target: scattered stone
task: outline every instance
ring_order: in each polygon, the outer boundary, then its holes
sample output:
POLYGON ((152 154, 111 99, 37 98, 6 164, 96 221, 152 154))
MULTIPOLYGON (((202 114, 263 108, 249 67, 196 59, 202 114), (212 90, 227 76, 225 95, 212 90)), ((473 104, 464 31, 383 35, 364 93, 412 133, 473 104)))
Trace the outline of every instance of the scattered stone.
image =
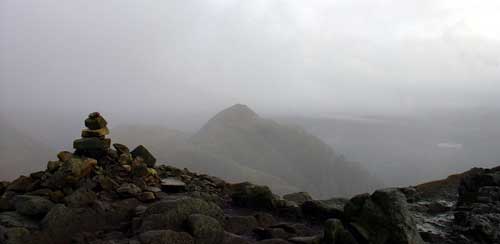
POLYGON ((134 196, 140 193, 142 190, 134 184, 128 183, 123 183, 116 191, 121 195, 127 197, 134 196))
POLYGON ((62 151, 57 154, 57 158, 60 160, 58 161, 65 162, 69 160, 73 157, 73 154, 67 151, 62 151))
POLYGON ((191 214, 201 214, 212 217, 221 222, 223 221, 223 213, 220 207, 210 202, 195 198, 190 198, 187 197, 183 198, 179 198, 171 200, 166 200, 153 203, 145 212, 141 228, 142 231, 164 229, 179 229, 191 214))
POLYGON ((51 201, 39 196, 19 195, 14 198, 14 205, 18 213, 28 216, 42 217, 55 205, 51 201))
POLYGON ((119 155, 124 154, 129 154, 130 152, 129 148, 125 145, 118 143, 114 143, 113 146, 115 148, 119 155))
POLYGON ((298 193, 294 193, 288 194, 283 196, 283 199, 294 202, 298 205, 300 205, 307 201, 313 200, 311 196, 306 192, 296 192, 298 193))
POLYGON ((47 166, 47 171, 49 172, 53 172, 60 168, 61 167, 63 163, 60 161, 48 161, 47 166))
POLYGON ((189 216, 187 220, 187 225, 189 231, 195 239, 195 244, 219 244, 222 242, 224 235, 224 231, 221 225, 217 220, 212 217, 200 214, 194 214, 189 216))
POLYGON ((163 178, 165 179, 161 179, 161 187, 162 191, 170 193, 177 193, 186 191, 186 184, 183 182, 175 178, 163 178))
POLYGON ((35 182, 34 181, 31 177, 21 176, 15 180, 7 186, 6 191, 23 192, 28 192, 32 190, 34 186, 35 182))
POLYGON ((140 193, 137 197, 140 201, 145 202, 151 202, 157 199, 156 198, 155 193, 147 191, 149 192, 144 192, 140 193))
POLYGON ((134 158, 139 157, 141 157, 147 165, 149 167, 154 167, 156 162, 156 158, 142 145, 138 145, 132 152, 131 150, 131 153, 134 158))

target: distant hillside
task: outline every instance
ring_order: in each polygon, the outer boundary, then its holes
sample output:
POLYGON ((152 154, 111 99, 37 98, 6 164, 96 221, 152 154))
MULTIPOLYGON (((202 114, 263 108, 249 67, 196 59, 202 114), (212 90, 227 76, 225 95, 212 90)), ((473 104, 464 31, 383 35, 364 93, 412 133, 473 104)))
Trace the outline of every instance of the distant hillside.
POLYGON ((190 140, 199 150, 230 159, 243 166, 276 176, 284 180, 290 185, 311 193, 318 197, 330 197, 334 195, 348 195, 368 191, 380 186, 378 181, 361 168, 358 163, 346 161, 341 155, 336 154, 332 148, 316 137, 299 128, 279 124, 271 120, 261 118, 247 106, 237 104, 217 114, 204 125, 190 140))
POLYGON ((231 182, 249 181, 270 186, 274 192, 281 194, 298 191, 307 191, 319 198, 327 198, 332 196, 347 195, 370 191, 382 185, 373 177, 360 167, 359 163, 348 161, 338 154, 329 146, 316 137, 297 127, 287 126, 262 118, 245 105, 235 105, 220 112, 211 119, 194 135, 158 126, 118 126, 113 128, 111 136, 115 142, 119 142, 134 146, 140 143, 145 144, 161 161, 181 168, 185 167, 197 171, 221 177, 231 182))
POLYGON ((0 180, 11 180, 17 177, 21 174, 27 174, 36 170, 42 170, 49 159, 53 158, 54 152, 47 147, 47 146, 20 132, 13 126, 2 120, 0 123, 0 180))

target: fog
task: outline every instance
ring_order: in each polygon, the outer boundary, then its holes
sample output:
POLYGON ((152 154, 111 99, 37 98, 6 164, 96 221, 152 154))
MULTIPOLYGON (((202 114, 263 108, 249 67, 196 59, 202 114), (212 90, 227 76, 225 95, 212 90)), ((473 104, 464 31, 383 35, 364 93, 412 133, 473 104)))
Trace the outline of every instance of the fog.
MULTIPOLYGON (((383 0, 299 1, 288 0, 278 1, 261 0, 243 1, 220 0, 204 1, 60 1, 2 0, 0 4, 0 116, 20 130, 37 138, 55 149, 70 145, 71 139, 78 135, 84 117, 91 111, 101 111, 111 124, 159 124, 167 127, 190 132, 195 131, 216 112, 235 103, 244 103, 266 117, 316 117, 359 116, 419 117, 438 114, 444 119, 449 111, 484 111, 498 115, 500 100, 500 1, 432 0, 408 1, 383 0)), ((434 144, 445 148, 460 149, 463 144, 445 139, 434 144)), ((486 121, 478 119, 471 126, 481 128, 486 121)), ((500 140, 496 137, 488 137, 492 141, 500 140)))

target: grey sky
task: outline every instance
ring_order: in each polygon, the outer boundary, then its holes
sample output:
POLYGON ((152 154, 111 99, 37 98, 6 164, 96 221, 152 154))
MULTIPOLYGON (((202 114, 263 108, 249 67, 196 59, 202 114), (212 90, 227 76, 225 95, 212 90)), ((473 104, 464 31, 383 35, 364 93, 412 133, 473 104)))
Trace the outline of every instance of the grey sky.
POLYGON ((154 113, 179 114, 188 111, 210 114, 234 103, 245 103, 259 111, 268 113, 391 112, 410 111, 435 107, 491 106, 499 103, 500 89, 500 1, 419 0, 415 1, 386 0, 298 1, 289 0, 277 1, 263 0, 241 1, 218 0, 206 1, 56 1, 2 0, 0 5, 0 110, 5 113, 15 110, 27 112, 34 111, 113 111, 123 114, 133 111, 135 115, 153 118, 154 113))

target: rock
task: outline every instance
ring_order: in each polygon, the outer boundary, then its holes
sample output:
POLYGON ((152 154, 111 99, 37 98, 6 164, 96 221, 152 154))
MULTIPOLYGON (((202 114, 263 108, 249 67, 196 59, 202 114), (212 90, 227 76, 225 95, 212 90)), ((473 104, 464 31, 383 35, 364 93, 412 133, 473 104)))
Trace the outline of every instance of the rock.
POLYGON ((107 135, 109 135, 109 129, 106 127, 105 127, 98 129, 94 130, 88 129, 83 129, 81 133, 81 136, 84 138, 93 138, 91 137, 101 138, 107 135))
POLYGON ((186 184, 183 182, 175 178, 163 178, 165 179, 161 179, 161 185, 162 191, 170 193, 177 193, 186 191, 186 184))
POLYGON ((277 239, 269 239, 257 242, 255 243, 258 244, 289 244, 289 242, 282 239, 279 239, 275 238, 277 239))
POLYGON ((134 196, 142 192, 142 190, 134 184, 128 183, 124 183, 115 191, 118 193, 123 196, 127 197, 134 196))
POLYGON ((249 241, 245 239, 241 236, 232 233, 226 232, 224 232, 224 236, 222 244, 250 244, 250 241, 249 241))
POLYGON ((115 148, 119 155, 124 154, 129 154, 130 152, 129 148, 125 145, 118 143, 114 143, 113 146, 115 148))
POLYGON ((57 156, 59 160, 59 161, 64 162, 68 161, 69 160, 73 157, 73 154, 70 152, 66 151, 62 151, 58 153, 57 156))
POLYGON ((236 184, 231 185, 231 197, 235 205, 241 207, 246 207, 250 208, 259 209, 271 210, 275 209, 275 197, 267 186, 259 186, 246 182, 242 183, 236 184))
POLYGON ((143 233, 139 235, 139 239, 142 244, 166 244, 164 243, 173 244, 195 244, 194 239, 188 233, 182 232, 178 232, 170 230, 154 230, 152 231, 148 231, 143 233))
POLYGON ((83 207, 92 205, 92 204, 97 198, 96 194, 92 191, 84 188, 80 188, 68 196, 65 197, 64 200, 68 206, 73 207, 83 207))
POLYGON ((345 230, 343 225, 341 221, 337 219, 328 219, 325 223, 324 230, 323 243, 326 244, 357 244, 357 242, 349 231, 345 230))
POLYGON ((97 130, 103 128, 107 126, 107 122, 106 121, 102 116, 97 116, 99 117, 87 118, 85 121, 85 126, 89 129, 93 130, 97 130))
POLYGON ((50 238, 50 244, 62 244, 69 243, 72 237, 79 233, 88 232, 94 232, 105 229, 109 226, 106 220, 106 215, 100 212, 99 208, 69 208, 59 203, 50 210, 42 221, 42 230, 44 234, 50 238))
POLYGON ((34 187, 35 182, 31 177, 21 176, 15 180, 6 187, 6 191, 22 192, 20 193, 22 193, 31 191, 34 187))
POLYGON ((43 217, 55 204, 45 198, 37 196, 23 195, 19 195, 14 198, 14 205, 18 213, 28 216, 39 217, 43 217))
POLYGON ((288 239, 288 240, 290 243, 299 244, 321 244, 321 237, 319 236, 308 236, 306 237, 293 237, 288 239))
POLYGON ((39 227, 37 221, 34 220, 28 217, 21 215, 17 212, 1 212, 0 215, 0 226, 9 227, 21 227, 29 229, 38 229, 39 227))
POLYGON ((145 202, 151 202, 157 199, 156 198, 156 197, 154 193, 152 192, 144 192, 140 193, 137 197, 140 201, 145 202))
POLYGON ((5 181, 0 181, 0 195, 4 195, 2 194, 4 193, 6 189, 9 184, 9 182, 5 181))
POLYGON ((0 243, 5 244, 24 244, 28 242, 30 237, 30 233, 28 229, 22 227, 6 228, 2 228, 0 225, 0 243))
POLYGON ((298 205, 300 205, 307 201, 313 200, 312 199, 312 197, 306 192, 296 192, 298 193, 294 193, 288 194, 283 196, 283 199, 294 202, 298 205))
POLYGON ((147 165, 147 166, 152 168, 154 167, 156 162, 156 158, 142 145, 138 145, 132 152, 131 150, 131 153, 134 158, 137 157, 141 157, 147 165))
POLYGON ((195 239, 195 244, 219 244, 222 242, 224 235, 224 231, 220 223, 215 219, 209 216, 204 215, 200 214, 194 214, 189 216, 187 220, 187 226, 189 231, 195 239))
POLYGON ((286 239, 297 236, 294 234, 296 233, 291 233, 282 228, 276 228, 257 228, 253 230, 254 234, 256 235, 258 240, 273 239, 286 239))
POLYGON ((415 221, 409 213, 405 196, 402 192, 395 188, 376 190, 371 196, 365 194, 357 196, 351 199, 345 207, 345 214, 347 219, 368 232, 368 238, 371 243, 420 244, 424 243, 417 230, 415 221))
POLYGON ((103 175, 99 175, 98 178, 99 185, 100 185, 103 190, 111 192, 121 186, 115 181, 111 178, 103 175))
POLYGON ((343 219, 344 217, 343 205, 342 208, 336 205, 329 205, 323 201, 317 200, 305 201, 301 206, 302 211, 304 215, 311 219, 323 221, 330 218, 334 218, 343 219))
POLYGON ((212 217, 221 222, 223 221, 223 212, 216 204, 195 198, 183 197, 185 198, 181 198, 170 200, 165 200, 153 203, 145 212, 141 228, 142 231, 164 229, 179 229, 191 214, 201 214, 212 217))
POLYGON ((260 213, 256 213, 254 216, 257 221, 259 227, 268 227, 275 224, 276 222, 276 220, 272 214, 261 212, 260 213))
POLYGON ((54 191, 49 193, 49 199, 54 202, 59 203, 63 202, 65 196, 63 192, 61 191, 54 191))
POLYGON ((104 150, 109 148, 111 143, 110 139, 90 138, 82 138, 74 141, 73 146, 75 149, 80 150, 104 150))
POLYGON ((26 193, 28 195, 39 196, 48 197, 52 191, 53 190, 51 190, 47 188, 43 188, 39 189, 26 193))
POLYGON ((47 171, 52 172, 56 171, 57 170, 62 166, 63 162, 59 161, 48 161, 47 166, 47 171))
POLYGON ((242 234, 249 233, 254 229, 258 227, 258 224, 256 218, 252 216, 228 216, 230 217, 226 217, 225 222, 224 229, 229 232, 240 235, 242 234))

